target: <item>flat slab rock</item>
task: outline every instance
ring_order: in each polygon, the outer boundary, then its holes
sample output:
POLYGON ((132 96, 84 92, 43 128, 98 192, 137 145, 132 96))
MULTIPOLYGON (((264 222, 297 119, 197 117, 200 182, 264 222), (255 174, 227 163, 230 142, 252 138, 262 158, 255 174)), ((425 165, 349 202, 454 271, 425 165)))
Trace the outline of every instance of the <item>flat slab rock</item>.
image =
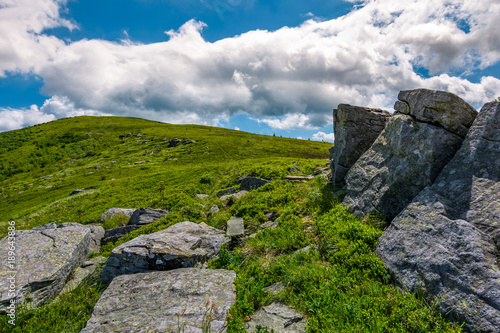
MULTIPOLYGON (((43 226, 23 231, 16 231, 16 245, 17 263, 16 287, 15 298, 18 304, 24 300, 31 300, 32 304, 36 306, 52 299, 60 293, 63 288, 70 273, 84 262, 89 253, 99 249, 100 240, 104 233, 104 228, 96 226, 86 226, 76 223, 65 223, 58 226, 52 223, 43 226)), ((10 305, 10 299, 14 298, 9 293, 9 282, 7 278, 11 276, 11 269, 7 266, 7 251, 0 251, 0 312, 5 310, 5 306, 10 305)), ((0 249, 8 249, 8 236, 0 240, 0 249)))
POLYGON ((174 225, 166 229, 150 234, 140 236, 115 248, 112 252, 100 276, 100 282, 108 284, 115 276, 157 270, 159 271, 190 267, 206 262, 216 256, 220 251, 221 245, 229 242, 230 238, 226 237, 224 231, 202 224, 186 221, 174 225))
POLYGON ((440 299, 440 310, 460 322, 465 322, 464 332, 499 332, 500 324, 500 269, 499 265, 500 231, 500 102, 485 104, 471 128, 461 148, 440 174, 433 185, 424 189, 402 213, 394 219, 391 225, 379 239, 377 250, 387 269, 409 290, 423 288, 431 299, 440 299))
POLYGON ((245 327, 248 332, 254 332, 258 326, 267 327, 269 331, 272 329, 276 332, 285 333, 305 333, 307 325, 303 319, 303 315, 299 313, 294 309, 282 303, 276 302, 260 309, 252 315, 251 320, 246 323, 245 327))
POLYGON ((144 225, 149 224, 158 220, 170 213, 166 210, 162 209, 140 208, 135 210, 132 215, 129 221, 129 225, 144 225))
POLYGON ((117 333, 162 332, 178 332, 178 323, 186 323, 182 332, 189 333, 202 332, 202 322, 207 309, 207 301, 215 303, 214 316, 210 329, 215 332, 219 332, 223 327, 228 311, 236 299, 234 281, 236 275, 234 271, 190 268, 174 269, 176 270, 126 275, 116 277, 104 292, 94 308, 92 316, 81 333, 96 333, 113 332, 117 333), (178 312, 181 316, 179 321, 177 316, 178 312))
POLYGON ((227 222, 227 230, 226 232, 227 236, 232 237, 244 236, 244 222, 243 218, 239 217, 232 216, 227 222))

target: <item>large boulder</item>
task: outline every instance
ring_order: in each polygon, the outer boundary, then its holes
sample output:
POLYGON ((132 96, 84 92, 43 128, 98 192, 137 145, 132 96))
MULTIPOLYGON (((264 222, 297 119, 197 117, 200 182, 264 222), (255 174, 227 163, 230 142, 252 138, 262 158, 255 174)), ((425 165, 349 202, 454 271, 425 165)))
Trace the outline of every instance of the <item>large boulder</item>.
POLYGON ((166 210, 162 209, 140 208, 135 210, 132 215, 129 221, 129 225, 145 225, 156 221, 167 215, 169 212, 166 210))
POLYGON ((391 225, 380 238, 377 249, 388 270, 409 290, 423 289, 430 298, 439 301, 440 309, 461 322, 466 321, 465 331, 474 332, 498 332, 500 327, 500 269, 498 260, 500 244, 500 102, 485 104, 470 130, 461 148, 440 174, 433 185, 424 189, 402 213, 394 219, 391 225))
POLYGON ((101 213, 100 219, 101 221, 105 221, 110 219, 116 216, 121 216, 119 215, 127 216, 130 218, 132 215, 136 210, 137 209, 119 208, 115 207, 111 208, 107 211, 102 214, 101 213))
MULTIPOLYGON (((455 154, 460 147, 464 139, 461 135, 463 127, 469 128, 477 112, 471 106, 459 108, 468 116, 463 115, 455 116, 460 125, 452 126, 448 124, 451 120, 445 115, 450 113, 457 114, 456 103, 445 104, 450 100, 454 101, 459 98, 447 92, 419 89, 412 93, 403 92, 399 95, 429 99, 429 101, 418 102, 411 100, 404 102, 411 106, 425 104, 430 111, 426 113, 418 109, 404 110, 409 114, 402 114, 398 110, 388 123, 386 127, 370 148, 363 154, 349 171, 346 177, 347 187, 347 194, 342 204, 348 207, 356 216, 361 216, 371 213, 381 213, 389 222, 410 203, 415 196, 427 186, 432 184, 440 172, 455 154), (428 117, 423 121, 419 120, 422 112, 428 117), (460 129, 457 133, 453 132, 454 127, 460 129)), ((400 108, 401 103, 396 103, 396 107, 400 108)), ((467 104, 462 101, 462 106, 467 104)))
POLYGON ((345 177, 348 171, 365 151, 367 151, 385 127, 391 116, 389 112, 382 110, 344 104, 339 104, 337 109, 333 109, 333 116, 335 140, 335 145, 329 149, 331 162, 332 176, 332 181, 334 185, 339 186, 345 185, 345 177))
MULTIPOLYGON (((85 260, 90 252, 96 249, 104 232, 103 227, 87 226, 75 223, 66 223, 59 226, 53 223, 24 231, 20 230, 16 231, 15 240, 16 254, 15 267, 8 266, 8 251, 0 251, 0 311, 5 311, 11 300, 15 299, 17 304, 26 299, 36 306, 57 296, 64 286, 67 278, 74 268, 79 267, 85 260), (13 271, 18 272, 15 276, 15 292, 11 291, 10 279, 13 275, 13 271)), ((8 249, 9 236, 0 240, 0 249, 8 249)))
POLYGON ((179 268, 193 267, 197 264, 206 262, 216 256, 219 252, 222 244, 227 243, 231 240, 224 235, 224 231, 208 226, 186 221, 174 225, 152 234, 142 235, 113 249, 105 267, 100 276, 100 281, 104 283, 110 283, 115 276, 155 270, 168 270, 179 268))
POLYGON ((190 268, 182 268, 169 271, 133 274, 120 276, 114 279, 95 306, 92 315, 82 333, 114 332, 118 333, 139 332, 202 332, 203 321, 209 319, 205 314, 213 307, 209 328, 211 332, 221 332, 229 309, 236 300, 234 281, 236 275, 234 271, 190 268))

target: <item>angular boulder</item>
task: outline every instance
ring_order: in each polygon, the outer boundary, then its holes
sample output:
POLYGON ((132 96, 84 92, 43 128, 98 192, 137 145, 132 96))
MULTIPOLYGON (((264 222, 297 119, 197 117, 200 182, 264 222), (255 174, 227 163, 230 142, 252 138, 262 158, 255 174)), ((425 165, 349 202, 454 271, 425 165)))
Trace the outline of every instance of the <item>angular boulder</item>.
POLYGON ((254 332, 257 328, 259 326, 263 328, 266 327, 270 330, 274 330, 275 332, 286 333, 306 333, 306 322, 303 320, 304 316, 296 311, 296 310, 282 303, 276 302, 257 310, 252 316, 251 320, 246 323, 245 327, 248 332, 254 332))
POLYGON ((115 276, 157 270, 168 270, 179 268, 193 267, 197 264, 203 263, 213 258, 219 253, 221 245, 231 240, 224 235, 224 231, 208 226, 186 221, 174 225, 152 234, 142 235, 113 249, 111 254, 100 276, 100 282, 108 284, 115 276))
POLYGON ((240 237, 244 235, 244 222, 243 218, 239 217, 232 216, 227 222, 227 230, 226 232, 227 236, 232 237, 240 237))
MULTIPOLYGON (((432 184, 440 172, 455 154, 462 144, 463 137, 457 133, 450 131, 454 128, 470 127, 477 112, 472 107, 459 109, 467 115, 456 117, 465 121, 459 126, 450 126, 446 125, 448 121, 446 114, 456 112, 455 103, 447 104, 445 102, 459 98, 447 92, 434 92, 430 102, 408 102, 410 106, 423 104, 434 105, 432 112, 425 113, 427 117, 424 122, 419 120, 420 109, 412 109, 406 110, 407 114, 401 114, 398 110, 388 123, 386 127, 370 148, 356 162, 349 171, 346 177, 347 187, 347 192, 342 205, 349 207, 350 211, 357 216, 361 216, 371 213, 381 213, 389 222, 410 203, 415 196, 427 186, 432 184), (443 101, 438 100, 436 96, 441 96, 443 101)), ((410 96, 428 96, 419 92, 424 89, 420 89, 410 96)), ((400 103, 396 103, 396 107, 400 108, 400 103)))
POLYGON ((256 189, 270 182, 270 180, 254 177, 245 177, 237 181, 240 185, 240 190, 249 191, 256 189))
POLYGON ((135 210, 132 215, 129 221, 129 225, 145 225, 156 221, 170 213, 166 210, 162 209, 140 208, 135 210))
POLYGON ((377 251, 388 269, 409 290, 423 289, 431 300, 439 300, 440 310, 460 322, 465 322, 464 332, 498 332, 500 325, 500 268, 498 259, 500 244, 500 102, 485 104, 470 130, 461 148, 439 175, 434 184, 424 189, 403 212, 394 219, 391 225, 384 233, 379 240, 377 251))
MULTIPOLYGON (((78 267, 86 260, 88 253, 95 249, 104 233, 103 227, 87 226, 75 223, 66 223, 58 226, 53 223, 28 230, 18 230, 15 235, 16 257, 16 269, 7 266, 8 251, 0 251, 0 311, 5 311, 5 307, 9 305, 11 299, 15 298, 17 303, 27 300, 36 306, 52 299, 60 293, 64 286, 67 278, 74 268, 78 267), (12 271, 16 271, 15 279, 16 283, 15 296, 10 291, 10 283, 8 279, 13 275, 12 271)), ((7 249, 9 237, 5 237, 0 242, 0 248, 7 249)))
POLYGON ((107 211, 102 214, 101 213, 100 220, 104 221, 114 217, 118 215, 122 215, 127 216, 130 218, 136 210, 137 209, 118 208, 115 207, 111 208, 107 211))
POLYGON ((94 308, 93 313, 82 333, 114 332, 118 333, 135 332, 202 332, 204 317, 211 306, 213 306, 211 322, 208 328, 214 332, 222 331, 229 308, 234 304, 236 299, 234 281, 236 275, 234 271, 190 268, 182 268, 169 271, 133 274, 120 276, 114 279, 101 296, 94 308), (184 328, 178 331, 178 327, 184 328))
POLYGON ((339 104, 337 109, 333 109, 333 114, 335 141, 335 145, 329 149, 330 153, 332 176, 332 181, 335 186, 341 186, 345 185, 345 177, 348 171, 365 151, 367 151, 385 127, 392 115, 388 111, 344 104, 339 104))

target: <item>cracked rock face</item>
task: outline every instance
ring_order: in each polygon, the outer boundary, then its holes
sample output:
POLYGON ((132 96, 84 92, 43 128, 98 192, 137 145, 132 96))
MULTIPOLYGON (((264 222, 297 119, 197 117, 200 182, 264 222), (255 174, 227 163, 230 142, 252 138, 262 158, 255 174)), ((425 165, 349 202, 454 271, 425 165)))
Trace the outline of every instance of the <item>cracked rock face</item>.
POLYGON ((365 151, 368 150, 373 143, 385 127, 392 115, 387 111, 343 104, 339 104, 337 109, 333 110, 335 145, 329 149, 330 153, 332 176, 332 181, 335 186, 341 186, 345 185, 345 177, 348 171, 365 151))
POLYGON ((234 281, 236 275, 234 271, 190 268, 182 268, 169 271, 133 274, 116 277, 104 292, 94 308, 93 313, 82 333, 97 333, 114 332, 118 333, 139 332, 169 332, 202 333, 202 322, 207 309, 207 302, 211 301, 214 305, 212 321, 210 327, 210 332, 221 332, 229 309, 236 300, 234 281), (178 324, 184 326, 184 330, 178 330, 178 324))
POLYGON ((396 108, 401 110, 401 105, 409 105, 409 109, 402 113, 398 110, 373 144, 356 162, 349 171, 346 177, 347 187, 347 193, 342 205, 349 207, 350 211, 358 216, 363 216, 369 213, 381 213, 387 221, 391 220, 408 205, 417 194, 427 186, 432 184, 440 172, 460 147, 463 141, 462 128, 472 125, 470 119, 477 112, 458 97, 446 92, 440 92, 422 89, 412 91, 402 91, 399 98, 407 98, 408 101, 396 103, 396 108), (467 119, 467 121, 459 121, 455 124, 448 119, 450 113, 457 119, 467 119), (424 98, 424 101, 416 101, 415 98, 424 98), (455 134, 450 130, 459 129, 455 134), (427 105, 423 110, 420 105, 427 105), (457 104, 463 106, 458 109, 457 104))
POLYGON ((145 225, 156 221, 167 215, 169 212, 166 210, 162 209, 140 208, 133 212, 129 221, 129 225, 145 225))
MULTIPOLYGON (((79 266, 86 260, 88 253, 97 248, 104 233, 103 227, 87 226, 76 223, 65 223, 58 226, 52 223, 43 226, 23 231, 16 231, 15 241, 16 251, 16 266, 14 270, 7 266, 8 252, 4 250, 0 251, 0 311, 5 311, 5 307, 10 305, 10 300, 15 298, 17 303, 21 302, 26 299, 36 306, 58 295, 65 285, 66 279, 73 269, 79 266), (12 276, 12 271, 17 271, 15 295, 10 292, 10 284, 8 279, 12 276)), ((9 245, 9 238, 5 237, 0 242, 0 249, 7 249, 9 245)))
POLYGON ((141 236, 119 246, 113 250, 100 276, 100 282, 108 284, 115 276, 157 270, 161 271, 179 268, 193 267, 197 264, 203 263, 215 257, 219 252, 222 244, 229 242, 230 238, 226 237, 223 231, 208 226, 185 221, 155 233, 141 236))
POLYGON ((254 332, 258 326, 265 327, 276 332, 285 333, 302 333, 306 332, 306 324, 303 319, 303 315, 299 313, 294 309, 282 303, 276 302, 257 310, 258 311, 253 314, 251 320, 245 324, 248 332, 254 332))
POLYGON ((498 332, 500 327, 500 268, 499 264, 500 234, 500 102, 486 104, 477 117, 460 149, 439 175, 433 185, 425 188, 401 214, 397 216, 379 240, 377 251, 384 262, 387 269, 409 290, 424 289, 431 300, 440 299, 440 310, 460 322, 466 321, 465 332, 498 332))

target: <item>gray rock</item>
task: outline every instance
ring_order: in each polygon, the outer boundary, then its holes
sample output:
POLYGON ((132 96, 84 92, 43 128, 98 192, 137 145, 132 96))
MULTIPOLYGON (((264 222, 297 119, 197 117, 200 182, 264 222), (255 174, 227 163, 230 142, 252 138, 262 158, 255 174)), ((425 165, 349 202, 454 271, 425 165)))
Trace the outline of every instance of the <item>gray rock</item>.
POLYGON ((158 220, 170 213, 166 210, 162 209, 140 208, 135 210, 130 219, 129 225, 144 225, 149 224, 158 220))
POLYGON ((105 230, 104 236, 101 242, 103 244, 111 242, 115 242, 122 237, 129 233, 142 227, 142 225, 126 225, 128 226, 124 226, 111 229, 105 230))
POLYGON ((210 196, 206 194, 196 194, 196 197, 200 199, 204 199, 210 196))
POLYGON ((266 222, 260 225, 261 230, 262 229, 266 229, 268 228, 273 229, 277 227, 278 225, 279 224, 275 221, 270 221, 266 222))
POLYGON ((169 141, 169 145, 168 147, 170 148, 178 146, 182 141, 182 140, 174 138, 175 139, 170 139, 169 141))
POLYGON ((286 181, 298 183, 306 182, 310 180, 314 179, 314 177, 310 175, 308 176, 286 176, 284 180, 286 181))
POLYGON ((64 287, 60 294, 63 294, 71 291, 75 289, 84 283, 89 281, 98 276, 100 269, 106 262, 106 258, 101 256, 93 258, 85 262, 79 267, 78 267, 70 274, 70 278, 64 287))
POLYGON ((219 208, 218 206, 214 204, 210 209, 209 211, 211 214, 215 214, 219 212, 219 208))
POLYGON ((339 104, 338 108, 333 110, 333 114, 335 141, 335 145, 330 149, 331 157, 332 181, 335 186, 343 186, 345 183, 345 177, 348 171, 365 151, 367 151, 385 127, 391 116, 389 112, 382 110, 349 105, 345 104, 339 104))
POLYGON ((237 181, 240 185, 240 190, 250 191, 260 187, 270 182, 269 180, 259 178, 255 177, 246 177, 239 180, 237 181))
POLYGON ((469 129, 477 115, 477 111, 467 103, 457 96, 448 92, 425 89, 418 89, 414 90, 401 91, 398 96, 399 101, 397 101, 394 108, 398 113, 410 115, 419 121, 429 123, 440 126, 453 133, 465 138, 469 129))
POLYGON ((100 220, 103 221, 107 220, 117 215, 124 215, 129 217, 130 218, 136 209, 122 208, 118 208, 114 207, 112 208, 100 215, 100 220))
POLYGON ((280 282, 278 282, 274 284, 263 289, 267 292, 271 294, 275 295, 283 291, 285 288, 284 284, 280 282))
POLYGON ((215 194, 219 197, 229 194, 232 194, 237 192, 238 188, 237 187, 234 187, 227 189, 219 192, 215 194))
POLYGON ((461 322, 465 321, 467 325, 463 330, 469 332, 497 332, 500 325, 500 269, 498 261, 499 256, 500 214, 500 102, 486 104, 477 117, 460 149, 440 174, 433 185, 424 189, 402 213, 395 218, 391 225, 379 239, 377 250, 389 271, 398 278, 400 283, 410 290, 423 289, 430 299, 439 299, 440 310, 461 322))
POLYGON ((68 195, 72 196, 80 193, 85 191, 87 189, 76 189, 74 190, 68 195))
MULTIPOLYGON (((9 305, 11 299, 15 298, 17 303, 28 300, 35 306, 43 303, 57 296, 64 286, 68 275, 85 261, 91 249, 91 245, 97 242, 94 238, 101 227, 90 227, 75 223, 69 223, 58 226, 51 224, 29 230, 18 230, 15 235, 16 251, 16 260, 14 269, 8 266, 8 251, 0 251, 0 312, 5 311, 5 307, 9 305), (9 293, 10 283, 8 279, 12 276, 12 271, 17 271, 15 295, 9 293)), ((0 240, 0 248, 8 249, 9 236, 0 240)))
POLYGON ((145 163, 142 161, 138 161, 134 162, 135 165, 139 165, 145 163))
POLYGON ((301 173, 303 171, 294 164, 290 169, 289 167, 289 174, 301 173))
POLYGON ((257 326, 266 327, 270 330, 272 329, 276 332, 285 333, 302 333, 306 332, 306 324, 303 320, 303 315, 297 312, 296 310, 281 303, 276 302, 264 307, 253 314, 251 320, 244 325, 248 332, 253 332, 256 330, 257 326))
POLYGON ((264 214, 265 218, 267 218, 269 220, 274 220, 277 216, 277 214, 275 212, 271 211, 272 212, 267 212, 269 213, 264 214))
MULTIPOLYGON (((349 171, 346 178, 348 192, 342 204, 347 207, 357 216, 361 216, 371 213, 381 213, 389 222, 402 211, 423 188, 432 184, 440 172, 455 154, 462 144, 463 138, 440 126, 427 122, 422 122, 409 115, 395 114, 389 122, 384 130, 370 148, 363 154, 349 171)), ((443 113, 451 112, 442 102, 440 110, 433 110, 433 117, 438 118, 438 111, 443 113)), ((450 109, 455 104, 450 104, 450 109)), ((412 114, 412 110, 407 111, 412 114)))
POLYGON ((242 197, 249 193, 248 191, 240 191, 233 194, 230 194, 224 195, 219 198, 220 201, 226 201, 230 198, 240 199, 242 197))
POLYGON ((244 222, 243 218, 239 217, 232 216, 227 222, 227 233, 226 231, 227 236, 232 237, 239 237, 244 235, 244 222))
POLYGON ((169 270, 177 268, 192 267, 207 261, 216 256, 219 252, 222 244, 228 243, 230 239, 225 236, 223 231, 207 226, 186 221, 173 225, 166 229, 152 234, 142 235, 113 249, 105 267, 100 276, 100 282, 109 283, 115 276, 155 270, 169 270))
POLYGON ((178 325, 186 324, 181 332, 192 333, 202 333, 202 322, 207 309, 207 303, 214 304, 213 316, 210 327, 211 331, 218 332, 222 330, 230 307, 234 304, 236 299, 234 281, 236 276, 235 271, 188 268, 182 268, 169 271, 136 274, 120 276, 114 279, 104 292, 94 308, 92 316, 81 333, 102 333, 113 332, 118 333, 141 332, 179 332, 178 325))

